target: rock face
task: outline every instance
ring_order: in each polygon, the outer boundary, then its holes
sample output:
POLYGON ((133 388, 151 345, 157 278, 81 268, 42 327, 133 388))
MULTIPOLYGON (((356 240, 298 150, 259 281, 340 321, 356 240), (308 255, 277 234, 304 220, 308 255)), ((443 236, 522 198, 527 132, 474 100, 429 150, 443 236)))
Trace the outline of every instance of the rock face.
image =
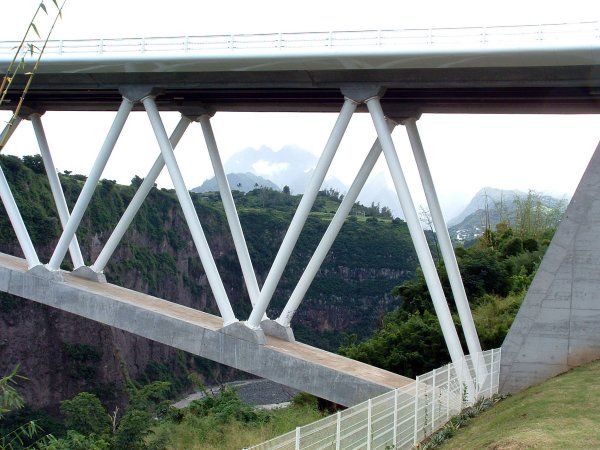
MULTIPOLYGON (((19 298, 0 293, 0 375, 20 364, 20 372, 30 380, 22 382, 22 392, 30 406, 56 411, 60 401, 84 390, 95 392, 108 403, 118 404, 124 401, 124 387, 128 379, 145 381, 159 379, 168 380, 183 388, 189 370, 196 372, 209 383, 234 379, 244 375, 233 370, 148 340, 19 298)), ((293 323, 297 339, 328 350, 337 350, 344 333, 369 334, 394 301, 389 294, 391 288, 414 274, 416 260, 406 225, 402 222, 349 221, 344 227, 309 291, 293 323)), ((215 314, 218 310, 180 208, 172 191, 154 189, 104 271, 109 282, 215 314)), ((41 260, 48 261, 60 234, 60 228, 44 175, 15 158, 0 156, 0 161, 10 183, 41 260)), ((270 197, 237 197, 241 220, 260 286, 266 276, 292 215, 294 198, 279 192, 270 192, 270 197), (268 201, 290 208, 284 211, 269 208, 268 201), (244 209, 244 200, 250 205, 244 209)), ((193 194, 193 199, 236 316, 242 319, 249 315, 251 308, 224 213, 219 202, 193 194)), ((88 264, 94 261, 135 191, 135 186, 123 186, 104 180, 99 185, 78 232, 84 258, 88 264)), ((327 225, 327 220, 312 216, 307 223, 269 309, 269 316, 276 317, 287 300, 327 225)), ((6 215, 3 210, 0 214, 0 252, 22 256, 6 215)), ((82 185, 82 176, 60 176, 71 209, 82 185)), ((70 268, 68 256, 63 267, 70 268)))

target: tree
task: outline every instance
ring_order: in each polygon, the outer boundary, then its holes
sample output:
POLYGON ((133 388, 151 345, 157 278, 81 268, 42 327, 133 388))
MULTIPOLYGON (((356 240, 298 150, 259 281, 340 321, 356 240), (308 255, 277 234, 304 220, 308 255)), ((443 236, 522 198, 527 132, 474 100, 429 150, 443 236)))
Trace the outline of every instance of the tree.
POLYGON ((39 174, 45 174, 45 169, 41 155, 24 155, 23 160, 24 164, 36 173, 39 174))
POLYGON ((136 175, 132 178, 131 182, 131 186, 136 187, 138 187, 142 185, 144 179, 140 177, 137 175, 136 175))
POLYGON ((65 417, 65 423, 68 428, 76 431, 84 435, 94 434, 99 436, 109 431, 110 427, 110 423, 108 413, 100 401, 95 395, 86 392, 82 392, 70 400, 63 401, 60 408, 61 412, 65 417))
POLYGON ((291 191, 290 192, 290 187, 287 185, 286 184, 283 188, 283 193, 289 195, 290 195, 291 191))

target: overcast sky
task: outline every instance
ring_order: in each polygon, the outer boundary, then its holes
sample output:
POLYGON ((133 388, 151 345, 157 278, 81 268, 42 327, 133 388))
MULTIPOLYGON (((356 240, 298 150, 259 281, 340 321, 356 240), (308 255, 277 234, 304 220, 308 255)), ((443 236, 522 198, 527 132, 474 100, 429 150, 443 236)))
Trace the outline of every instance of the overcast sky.
MULTIPOLYGON (((572 0, 568 2, 507 0, 494 2, 468 1, 320 1, 304 0, 299 2, 267 1, 202 2, 189 0, 101 1, 69 0, 53 38, 85 38, 141 36, 195 35, 211 33, 264 32, 450 26, 520 24, 587 21, 600 19, 600 2, 572 0)), ((458 207, 483 186, 526 190, 530 188, 558 195, 572 194, 600 137, 599 117, 588 115, 559 116, 548 115, 424 115, 418 123, 442 203, 449 217, 456 214, 458 207)), ((333 114, 218 113, 213 120, 216 138, 224 160, 244 148, 266 145, 276 150, 287 144, 297 145, 317 155, 321 152, 335 119, 333 114)), ((87 174, 112 120, 112 113, 49 113, 43 118, 57 168, 87 174)), ((136 174, 144 176, 159 152, 146 117, 140 113, 133 113, 104 172, 104 177, 126 183, 136 174)), ((353 118, 331 169, 331 173, 349 185, 375 137, 372 122, 363 114, 353 118)), ((190 129, 176 152, 189 189, 213 175, 200 130, 198 124, 190 129)), ((18 40, 39 0, 20 0, 10 5, 10 22, 3 18, 0 30, 0 40, 18 40)), ((424 202, 404 129, 399 126, 393 135, 417 203, 424 202)), ((5 149, 6 153, 19 155, 36 153, 37 149, 30 123, 23 123, 5 149)), ((177 114, 163 114, 169 131, 178 120, 177 114)), ((172 186, 165 171, 159 179, 159 186, 172 186)), ((375 172, 387 170, 381 159, 375 172)))

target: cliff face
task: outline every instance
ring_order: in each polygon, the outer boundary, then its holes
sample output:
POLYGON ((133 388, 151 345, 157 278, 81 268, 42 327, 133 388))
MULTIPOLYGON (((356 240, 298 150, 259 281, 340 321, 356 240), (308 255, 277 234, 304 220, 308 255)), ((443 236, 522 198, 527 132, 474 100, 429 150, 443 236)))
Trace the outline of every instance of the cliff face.
MULTIPOLYGON (((160 344, 16 297, 0 293, 0 375, 20 364, 22 374, 30 379, 22 384, 26 400, 32 407, 56 410, 59 402, 83 390, 96 392, 106 401, 117 404, 123 401, 123 387, 127 378, 145 380, 168 379, 181 389, 186 386, 185 377, 189 370, 195 371, 208 382, 222 381, 241 376, 232 369, 180 352, 160 344)), ((371 332, 394 301, 388 294, 393 286, 413 275, 416 262, 404 222, 354 221, 346 223, 292 324, 299 340, 336 351, 343 338, 343 333, 355 333, 362 337, 371 332)), ((104 272, 110 282, 209 312, 219 314, 195 248, 173 192, 154 189, 104 272)), ((266 276, 298 199, 281 193, 263 191, 239 196, 236 200, 260 285, 266 276)), ((47 261, 59 237, 60 229, 44 174, 37 166, 9 157, 0 157, 2 164, 42 261, 47 261)), ((239 318, 248 317, 250 306, 234 248, 219 201, 213 197, 192 195, 229 297, 239 318)), ((86 263, 94 261, 135 191, 135 186, 121 186, 103 179, 98 188, 78 233, 86 263)), ((280 284, 269 313, 275 317, 291 293, 330 219, 319 217, 310 218, 280 284)), ((0 215, 0 251, 17 255, 21 254, 4 211, 0 215)), ((71 208, 84 181, 79 176, 60 176, 71 208)), ((68 256, 63 266, 69 267, 68 256)))

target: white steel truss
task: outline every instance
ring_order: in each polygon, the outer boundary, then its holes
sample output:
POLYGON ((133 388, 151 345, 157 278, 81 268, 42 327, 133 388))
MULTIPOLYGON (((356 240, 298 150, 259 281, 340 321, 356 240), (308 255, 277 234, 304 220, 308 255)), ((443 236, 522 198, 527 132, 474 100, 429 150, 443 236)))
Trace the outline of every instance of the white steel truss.
MULTIPOLYGON (((55 273, 69 250, 77 274, 80 269, 100 276, 152 188, 162 169, 166 166, 225 327, 238 323, 174 153, 175 148, 192 122, 200 123, 249 297, 253 307, 250 316, 239 326, 256 336, 255 342, 264 343, 264 332, 293 341, 290 323, 382 152, 388 166, 452 361, 458 365, 465 358, 461 345, 429 246, 419 220, 391 135, 397 122, 385 118, 378 94, 356 100, 346 97, 335 124, 261 289, 258 282, 210 121, 211 113, 204 110, 195 116, 183 115, 169 138, 152 94, 131 100, 125 96, 70 215, 50 152, 40 115, 36 113, 30 115, 63 230, 57 245, 47 266, 48 273, 55 273), (76 236, 76 232, 119 136, 136 101, 142 103, 161 151, 95 261, 86 268, 76 236), (268 307, 353 114, 361 103, 366 105, 378 136, 279 317, 273 321, 265 317, 268 307)), ((414 118, 402 118, 401 122, 406 128, 424 189, 469 350, 472 355, 481 354, 481 348, 449 235, 414 118)), ((0 195, 30 268, 41 265, 2 170, 0 170, 0 195)), ((7 127, 3 133, 8 139, 19 123, 19 118, 11 128, 7 127)), ((473 383, 467 373, 464 380, 469 386, 473 383)))

